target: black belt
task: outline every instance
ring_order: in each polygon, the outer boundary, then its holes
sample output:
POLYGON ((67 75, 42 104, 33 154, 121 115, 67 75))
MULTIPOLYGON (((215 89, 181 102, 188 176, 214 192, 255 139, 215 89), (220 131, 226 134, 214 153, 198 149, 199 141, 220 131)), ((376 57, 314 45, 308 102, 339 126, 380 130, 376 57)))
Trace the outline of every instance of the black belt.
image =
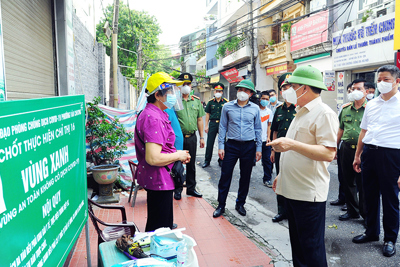
POLYGON ((194 135, 196 133, 195 132, 186 134, 184 132, 183 136, 186 138, 188 138, 194 135))
POLYGON ((232 139, 228 139, 228 142, 242 143, 246 143, 255 142, 255 140, 240 141, 232 139))
POLYGON ((216 120, 213 119, 209 120, 217 123, 219 123, 220 120, 216 120))
POLYGON ((385 149, 396 150, 400 150, 400 149, 396 148, 391 148, 385 147, 374 145, 369 144, 365 144, 365 146, 366 146, 370 149, 378 150, 379 149, 385 149))
POLYGON ((344 144, 348 147, 354 150, 358 149, 357 148, 357 145, 351 144, 345 141, 343 141, 343 145, 344 144))

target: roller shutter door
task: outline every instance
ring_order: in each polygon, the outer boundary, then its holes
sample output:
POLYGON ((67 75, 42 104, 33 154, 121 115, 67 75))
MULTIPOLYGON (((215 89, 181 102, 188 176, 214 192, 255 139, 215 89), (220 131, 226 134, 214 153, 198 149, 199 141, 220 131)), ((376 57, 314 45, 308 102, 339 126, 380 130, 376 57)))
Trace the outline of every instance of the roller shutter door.
POLYGON ((40 0, 16 1, 2 0, 1 6, 3 29, 5 67, 7 96, 9 100, 14 99, 40 98, 54 96, 56 91, 55 79, 52 16, 53 11, 52 8, 51 0, 40 0))

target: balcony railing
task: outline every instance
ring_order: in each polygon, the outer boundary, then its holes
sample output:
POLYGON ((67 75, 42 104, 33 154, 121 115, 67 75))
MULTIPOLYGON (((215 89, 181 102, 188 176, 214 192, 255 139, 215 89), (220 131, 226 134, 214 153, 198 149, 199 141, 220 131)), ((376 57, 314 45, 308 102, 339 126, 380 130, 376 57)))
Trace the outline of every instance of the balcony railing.
POLYGON ((247 38, 242 40, 241 40, 236 48, 235 48, 231 51, 229 51, 227 50, 225 55, 224 58, 234 53, 247 45, 248 38, 247 40, 247 38))
POLYGON ((266 67, 272 65, 278 64, 284 61, 292 61, 291 55, 290 52, 290 41, 283 41, 281 42, 267 47, 260 51, 259 50, 260 62, 260 66, 262 67, 266 67))

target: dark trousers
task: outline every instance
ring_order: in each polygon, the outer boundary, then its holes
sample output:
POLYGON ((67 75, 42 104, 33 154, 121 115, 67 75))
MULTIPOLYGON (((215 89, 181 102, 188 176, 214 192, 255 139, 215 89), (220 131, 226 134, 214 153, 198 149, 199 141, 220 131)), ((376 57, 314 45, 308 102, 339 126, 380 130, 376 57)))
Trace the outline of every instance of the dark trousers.
POLYGON ((354 171, 353 167, 353 163, 356 150, 352 148, 348 143, 344 142, 343 141, 340 151, 341 168, 342 170, 344 186, 345 196, 348 211, 347 212, 352 215, 356 215, 361 214, 362 218, 365 216, 364 207, 364 191, 362 185, 362 181, 361 174, 354 171), (357 197, 357 190, 359 194, 357 197))
POLYGON ((341 164, 341 156, 340 158, 341 151, 341 147, 340 147, 337 152, 337 157, 338 175, 339 185, 338 200, 341 202, 345 202, 345 193, 343 176, 341 164))
MULTIPOLYGON (((277 198, 278 214, 286 215, 286 211, 285 198, 282 196, 277 194, 277 198)), ((275 164, 277 175, 279 174, 280 168, 279 162, 280 160, 280 152, 275 152, 275 164)))
MULTIPOLYGON (((214 144, 216 137, 218 133, 219 127, 219 122, 213 121, 210 120, 209 125, 209 130, 207 136, 207 140, 205 158, 205 162, 211 162, 213 152, 214 144)), ((219 157, 218 160, 219 161, 220 161, 219 157)))
POLYGON ((225 144, 225 154, 223 162, 221 169, 221 175, 218 186, 218 198, 219 206, 225 207, 226 201, 228 195, 233 173, 234 168, 238 159, 240 160, 240 172, 239 187, 236 202, 237 205, 244 205, 249 189, 250 179, 253 166, 254 158, 256 151, 256 145, 254 141, 240 142, 241 141, 228 140, 225 144))
MULTIPOLYGON (((196 179, 195 181, 196 173, 196 169, 195 164, 196 160, 197 144, 197 138, 196 134, 191 135, 193 136, 187 137, 189 138, 184 137, 183 150, 188 150, 191 157, 190 162, 186 164, 186 183, 187 191, 192 191, 196 189, 196 179)), ((183 190, 183 187, 176 187, 174 192, 179 192, 180 194, 183 190)))
POLYGON ((384 241, 389 241, 396 242, 399 229, 399 198, 398 200, 399 188, 397 182, 400 175, 400 149, 379 148, 375 149, 365 144, 363 149, 361 166, 362 170, 362 177, 365 195, 366 214, 367 228, 365 233, 369 236, 379 236, 380 230, 380 195, 382 195, 383 219, 384 241))
POLYGON ((326 206, 326 202, 308 202, 289 199, 286 198, 287 212, 289 226, 289 230, 292 253, 293 263, 295 267, 322 267, 327 266, 324 238, 325 228, 326 206))
POLYGON ((271 148, 270 146, 266 146, 266 142, 263 142, 262 145, 262 163, 264 174, 263 179, 264 183, 265 181, 269 181, 271 180, 272 172, 272 163, 270 159, 271 152, 271 148))
POLYGON ((146 232, 155 230, 161 227, 168 227, 172 228, 173 222, 173 190, 163 191, 158 191, 150 190, 146 189, 147 195, 147 221, 145 229, 146 232))

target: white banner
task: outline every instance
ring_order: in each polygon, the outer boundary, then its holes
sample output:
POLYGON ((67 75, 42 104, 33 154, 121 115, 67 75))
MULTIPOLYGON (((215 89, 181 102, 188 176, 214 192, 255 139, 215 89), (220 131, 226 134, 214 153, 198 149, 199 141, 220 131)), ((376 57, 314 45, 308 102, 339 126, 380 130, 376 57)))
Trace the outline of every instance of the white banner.
POLYGON ((350 28, 333 33, 333 46, 332 50, 333 64, 333 70, 346 70, 369 66, 384 64, 388 63, 393 64, 394 60, 394 54, 393 47, 395 13, 392 13, 373 20, 362 23, 350 28))

